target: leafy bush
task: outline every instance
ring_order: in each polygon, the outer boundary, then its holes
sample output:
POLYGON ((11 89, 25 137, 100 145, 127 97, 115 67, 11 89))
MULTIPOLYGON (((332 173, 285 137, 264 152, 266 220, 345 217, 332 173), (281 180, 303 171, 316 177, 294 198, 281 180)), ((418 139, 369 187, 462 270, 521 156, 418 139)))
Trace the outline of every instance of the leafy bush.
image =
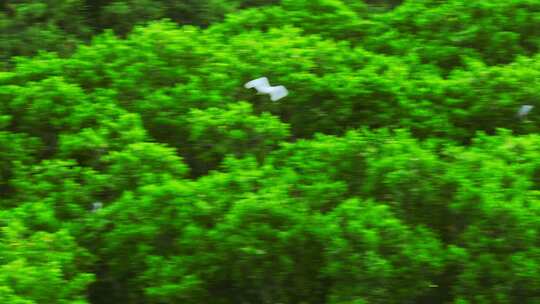
POLYGON ((538 303, 540 250, 540 141, 537 111, 540 98, 539 1, 527 0, 503 1, 362 1, 334 0, 296 1, 147 1, 0 1, 0 42, 3 70, 0 74, 0 303, 53 303, 538 303), (272 85, 285 85, 291 93, 278 103, 243 87, 244 82, 263 76, 269 77, 272 85), (524 104, 535 106, 526 118, 517 118, 517 110, 524 104))

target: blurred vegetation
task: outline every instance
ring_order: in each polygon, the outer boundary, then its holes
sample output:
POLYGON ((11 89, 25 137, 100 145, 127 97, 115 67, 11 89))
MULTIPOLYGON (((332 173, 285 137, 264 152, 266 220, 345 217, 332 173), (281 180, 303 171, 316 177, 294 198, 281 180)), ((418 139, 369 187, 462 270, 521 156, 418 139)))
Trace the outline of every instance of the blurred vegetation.
POLYGON ((8 0, 0 4, 0 303, 30 304, 53 303, 294 303, 355 304, 382 303, 540 303, 540 119, 536 112, 540 105, 540 0, 407 0, 403 1, 297 0, 112 1, 8 0), (290 95, 276 103, 243 87, 244 82, 263 76, 290 89, 290 95), (515 117, 520 105, 536 106, 525 120, 515 117))

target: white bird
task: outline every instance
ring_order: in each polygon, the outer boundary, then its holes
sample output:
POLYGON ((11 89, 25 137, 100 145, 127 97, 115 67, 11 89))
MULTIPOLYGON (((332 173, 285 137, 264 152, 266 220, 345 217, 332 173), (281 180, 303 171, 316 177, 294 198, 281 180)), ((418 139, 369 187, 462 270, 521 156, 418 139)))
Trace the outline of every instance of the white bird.
POLYGON ((269 94, 272 101, 276 101, 288 95, 288 90, 283 86, 270 86, 268 79, 266 77, 262 77, 257 79, 250 81, 245 84, 245 88, 249 89, 254 88, 258 91, 259 94, 269 94))
POLYGON ((94 202, 92 206, 92 212, 95 212, 103 207, 103 204, 100 202, 94 202))
POLYGON ((522 106, 521 106, 517 114, 518 117, 521 118, 525 117, 534 107, 535 106, 529 105, 524 105, 522 106))

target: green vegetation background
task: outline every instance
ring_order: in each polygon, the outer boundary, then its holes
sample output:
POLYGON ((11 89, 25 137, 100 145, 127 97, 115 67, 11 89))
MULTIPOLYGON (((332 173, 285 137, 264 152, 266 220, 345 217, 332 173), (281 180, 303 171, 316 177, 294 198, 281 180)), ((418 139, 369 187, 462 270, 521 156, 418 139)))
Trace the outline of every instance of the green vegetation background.
POLYGON ((446 303, 540 303, 540 90, 540 0, 415 0, 403 1, 315 0, 133 0, 111 1, 55 0, 0 0, 0 303, 27 304, 140 303, 297 304, 446 303), (291 95, 276 103, 243 88, 244 82, 262 76, 289 88, 291 95), (518 120, 515 113, 523 103, 537 106, 526 120, 518 120), (104 208, 91 212, 94 202, 102 202, 104 208))

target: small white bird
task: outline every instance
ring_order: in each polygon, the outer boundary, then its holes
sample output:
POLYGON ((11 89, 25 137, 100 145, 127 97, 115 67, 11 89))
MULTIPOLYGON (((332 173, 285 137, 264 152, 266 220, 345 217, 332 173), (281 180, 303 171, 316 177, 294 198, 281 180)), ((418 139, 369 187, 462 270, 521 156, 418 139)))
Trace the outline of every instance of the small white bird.
POLYGON ((266 77, 262 77, 257 79, 250 81, 245 84, 245 88, 249 89, 254 88, 258 91, 258 94, 269 94, 272 101, 276 101, 288 95, 288 90, 283 86, 270 86, 268 79, 266 77))
POLYGON ((521 106, 517 114, 517 115, 519 118, 523 118, 535 107, 531 105, 524 105, 522 106, 521 106))
POLYGON ((92 212, 95 212, 103 207, 103 204, 100 202, 94 202, 92 206, 92 212))

